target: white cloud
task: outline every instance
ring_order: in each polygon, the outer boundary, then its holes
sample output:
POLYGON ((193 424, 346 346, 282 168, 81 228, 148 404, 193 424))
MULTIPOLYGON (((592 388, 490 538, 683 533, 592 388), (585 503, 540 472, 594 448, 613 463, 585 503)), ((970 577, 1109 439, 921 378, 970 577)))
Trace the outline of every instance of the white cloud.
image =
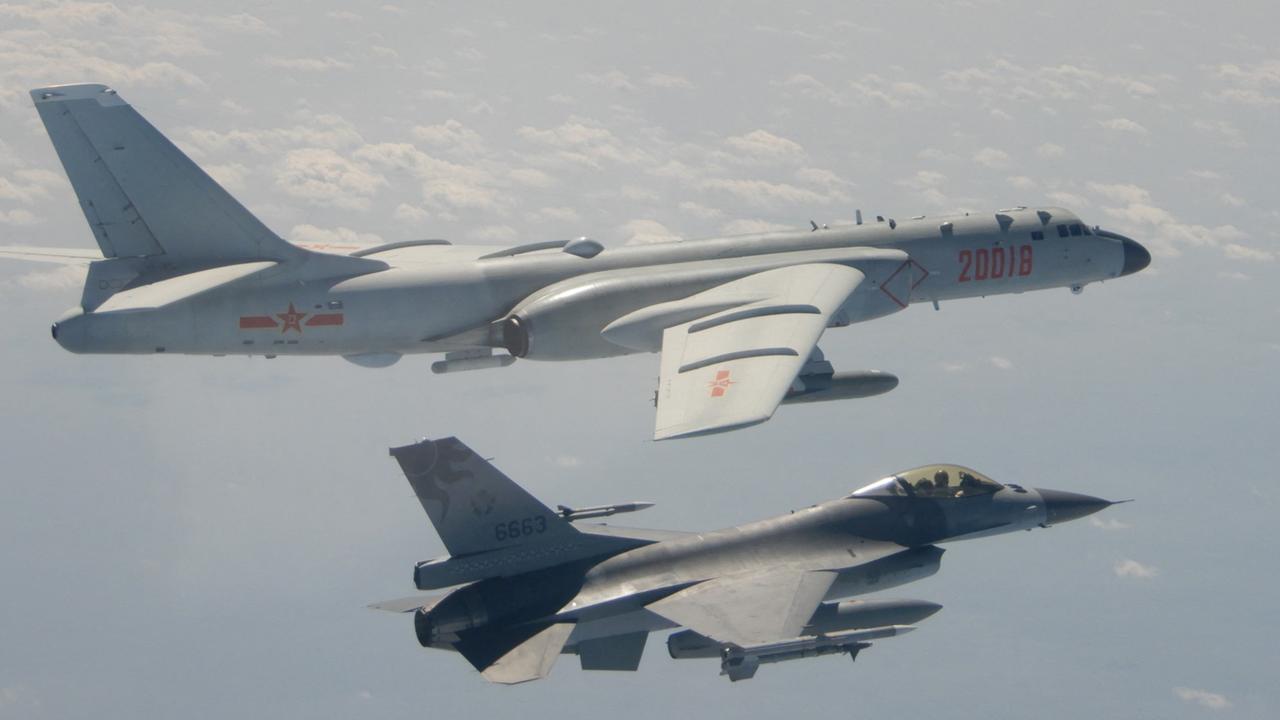
POLYGON ((328 148, 307 148, 288 151, 277 172, 276 186, 288 195, 318 205, 357 209, 367 209, 370 205, 370 199, 387 184, 384 177, 361 164, 356 163, 328 148))
POLYGON ((991 168, 1001 168, 1007 166, 1009 162, 1009 155, 1005 152, 995 148, 985 147, 975 153, 972 158, 975 163, 991 168))
POLYGON ((1189 247, 1201 247, 1222 248, 1226 252, 1242 253, 1249 250, 1240 243, 1248 236, 1238 228, 1229 224, 1210 227, 1202 225, 1184 223, 1170 212, 1153 204, 1150 193, 1145 189, 1132 184, 1115 184, 1089 183, 1090 192, 1106 197, 1106 201, 1123 203, 1123 206, 1103 207, 1107 215, 1120 221, 1139 235, 1151 241, 1160 253, 1172 257, 1180 255, 1183 249, 1189 247), (1231 245, 1239 246, 1230 251, 1226 249, 1231 245))
POLYGON ((1159 575, 1159 571, 1156 567, 1143 564, 1135 560, 1128 559, 1115 562, 1113 570, 1117 577, 1125 578, 1152 579, 1159 575))
POLYGON ((1052 143, 1043 143, 1035 149, 1037 156, 1047 159, 1061 157, 1065 155, 1065 148, 1060 145, 1052 143))
POLYGON ((846 197, 845 190, 853 187, 853 183, 842 178, 834 172, 826 169, 806 166, 797 169, 793 176, 799 181, 814 186, 820 187, 834 197, 842 199, 846 197))
POLYGON ((19 226, 31 226, 39 223, 40 219, 34 214, 26 209, 18 208, 7 210, 0 210, 0 224, 4 225, 19 226))
POLYGON ((27 272, 12 278, 0 281, 0 289, 16 289, 22 291, 42 292, 47 291, 65 292, 82 289, 87 275, 87 265, 78 265, 67 264, 51 267, 41 267, 40 269, 27 272))
POLYGON ((1247 203, 1245 200, 1228 192, 1224 192, 1219 195, 1219 201, 1223 204, 1230 207, 1237 208, 1244 207, 1247 203))
POLYGON ((703 220, 709 220, 716 219, 725 215, 722 211, 716 208, 710 207, 691 201, 683 201, 679 203, 678 208, 682 211, 703 220))
POLYGON ((555 150, 551 155, 543 156, 542 160, 581 165, 598 168, 606 161, 626 165, 636 165, 648 160, 647 154, 638 148, 627 146, 609 130, 588 119, 571 118, 555 128, 543 129, 526 126, 517 129, 517 136, 531 144, 555 150))
POLYGON ((361 246, 382 244, 383 240, 379 235, 371 233, 364 233, 345 227, 323 228, 308 224, 300 224, 293 227, 288 235, 292 242, 320 245, 335 245, 344 246, 357 245, 361 246))
POLYGON ((425 209, 406 203, 399 203, 393 213, 393 217, 399 221, 411 224, 416 224, 424 222, 429 219, 430 215, 425 209))
POLYGON ((763 180, 735 179, 718 178, 706 180, 699 183, 699 188, 706 191, 727 193, 751 204, 774 206, 784 204, 803 205, 831 203, 832 198, 814 191, 785 183, 774 183, 763 180))
POLYGON ((355 158, 373 165, 406 172, 420 181, 422 197, 427 204, 441 210, 471 209, 506 212, 499 190, 500 182, 489 171, 478 165, 462 165, 435 158, 407 143, 379 143, 366 145, 355 152, 355 158))
POLYGON ((415 137, 431 147, 462 157, 478 157, 488 153, 485 141, 478 133, 455 120, 450 119, 440 125, 415 126, 412 131, 415 137))
POLYGON ((554 178, 543 171, 531 168, 518 168, 512 170, 507 173, 507 177, 512 181, 518 184, 536 188, 549 188, 555 184, 554 178))
POLYGON ((943 207, 953 206, 954 202, 940 187, 948 180, 942 173, 931 170, 919 170, 911 177, 896 181, 895 184, 913 191, 924 201, 934 206, 943 207))
POLYGON ((1063 191, 1054 191, 1045 195, 1048 199, 1057 204, 1068 208, 1077 209, 1089 206, 1091 203, 1085 198, 1077 194, 1063 191))
POLYGON ((908 81, 893 81, 874 74, 869 74, 849 83, 853 100, 876 101, 894 109, 922 106, 934 98, 934 93, 923 85, 908 81))
POLYGON ((577 211, 572 208, 560 206, 558 207, 543 207, 527 216, 530 221, 537 222, 551 222, 576 224, 581 222, 581 217, 577 211))
POLYGON ((245 179, 250 171, 247 167, 239 163, 230 163, 217 165, 206 165, 202 168, 220 185, 232 193, 241 192, 245 187, 245 179))
POLYGON ((506 225, 485 225, 470 231, 468 234, 473 239, 488 243, 510 244, 518 240, 519 234, 516 229, 506 225))
POLYGON ((736 235, 772 232, 797 229, 795 227, 759 219, 737 219, 724 224, 721 228, 721 232, 726 235, 736 235))
POLYGON ((1242 260, 1260 262, 1270 262, 1276 260, 1276 254, 1271 251, 1250 247, 1237 243, 1227 243, 1223 249, 1226 257, 1233 260, 1242 260))
POLYGON ((339 149, 355 147, 364 143, 363 138, 353 125, 340 116, 324 113, 307 115, 305 123, 280 128, 249 130, 238 129, 223 133, 207 129, 195 128, 186 133, 193 155, 236 152, 242 152, 254 155, 272 155, 281 153, 290 148, 299 147, 339 149))
POLYGON ((1218 99, 1229 102, 1260 107, 1268 107, 1280 104, 1280 96, 1271 94, 1271 90, 1280 90, 1280 60, 1269 60, 1261 63, 1241 65, 1233 64, 1223 64, 1216 67, 1216 75, 1231 86, 1216 93, 1218 99))
POLYGON ((1215 121, 1197 120, 1192 123, 1192 127, 1200 132, 1215 138, 1228 147, 1237 148, 1247 147, 1247 142, 1245 141, 1241 132, 1235 125, 1228 121, 1222 120, 1215 121))
POLYGON ((806 155, 802 146, 793 141, 768 132, 760 128, 747 134, 727 138, 725 144, 737 153, 736 157, 753 162, 766 163, 793 163, 802 161, 806 155))
POLYGON ((1142 135, 1148 134, 1148 130, 1142 125, 1128 118, 1115 118, 1099 122, 1102 127, 1112 131, 1142 135))
POLYGON ((1117 530, 1130 529, 1130 525, 1114 518, 1107 517, 1103 519, 1095 515, 1089 518, 1091 525, 1098 528, 1109 530, 1117 530))
POLYGON ((1130 184, 1116 184, 1090 183, 1088 187, 1093 192, 1104 196, 1109 200, 1132 204, 1150 203, 1150 195, 1148 191, 1136 185, 1130 184))
POLYGON ((792 75, 778 85, 783 88, 794 91, 806 98, 823 102, 839 107, 849 106, 849 101, 844 96, 810 75, 801 73, 792 75))
POLYGON ((677 241, 682 239, 660 222, 649 219, 636 219, 628 222, 619 229, 619 234, 625 238, 625 244, 630 245, 650 244, 677 241))
POLYGON ((266 65, 282 69, 309 72, 321 72, 350 69, 352 64, 331 57, 313 58, 303 57, 291 58, 269 57, 264 59, 266 65))
POLYGON ((1207 709, 1215 711, 1230 709, 1233 705, 1225 696, 1205 690, 1183 687, 1175 687, 1172 692, 1181 701, 1198 705, 1207 709))
POLYGON ((578 78, 588 83, 605 87, 610 89, 624 91, 631 91, 636 89, 634 85, 627 74, 615 69, 602 73, 581 73, 578 78))
POLYGON ((678 89, 694 89, 694 84, 687 78, 683 76, 658 73, 652 73, 645 80, 645 84, 655 87, 678 89))
POLYGON ((13 179, 5 177, 0 177, 0 200, 9 200, 29 205, 50 197, 50 188, 67 185, 65 177, 43 169, 21 169, 13 172, 13 179))
POLYGON ((989 359, 991 364, 996 368, 1002 370, 1011 370, 1014 366, 1013 361, 1001 356, 991 356, 989 359))
POLYGON ((1021 190, 1032 190, 1038 187, 1038 183, 1032 178, 1025 176, 1011 176, 1006 179, 1012 187, 1021 190))

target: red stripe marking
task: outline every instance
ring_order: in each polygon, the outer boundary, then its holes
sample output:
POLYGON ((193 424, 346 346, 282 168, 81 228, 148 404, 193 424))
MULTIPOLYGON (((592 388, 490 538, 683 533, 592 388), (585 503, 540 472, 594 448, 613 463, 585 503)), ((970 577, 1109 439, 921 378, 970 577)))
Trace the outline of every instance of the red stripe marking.
POLYGON ((242 329, 252 329, 275 328, 278 326, 275 320, 269 316, 241 316, 239 319, 239 327, 242 329))
POLYGON ((305 322, 305 326, 340 326, 344 324, 344 314, 340 313, 330 313, 326 314, 315 314, 305 322))

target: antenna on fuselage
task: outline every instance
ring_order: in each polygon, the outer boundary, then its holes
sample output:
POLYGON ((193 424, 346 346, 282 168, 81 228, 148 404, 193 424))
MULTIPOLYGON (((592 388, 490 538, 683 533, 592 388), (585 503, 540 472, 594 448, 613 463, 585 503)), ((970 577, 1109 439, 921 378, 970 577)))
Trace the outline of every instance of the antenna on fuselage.
POLYGON ((863 224, 862 214, 860 209, 855 209, 855 215, 856 225, 860 225, 863 224))

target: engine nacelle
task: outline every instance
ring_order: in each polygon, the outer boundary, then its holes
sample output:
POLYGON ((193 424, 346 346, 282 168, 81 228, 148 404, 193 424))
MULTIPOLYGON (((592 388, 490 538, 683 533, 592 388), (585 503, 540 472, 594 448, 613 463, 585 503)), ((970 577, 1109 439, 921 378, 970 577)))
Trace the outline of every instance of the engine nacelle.
POLYGON ((670 278, 659 272, 624 275, 582 276, 550 286, 523 301, 500 325, 500 341, 512 356, 537 360, 589 359, 633 354, 639 350, 606 340, 601 331, 616 319, 638 309, 664 301, 674 292, 696 292, 723 281, 722 272, 703 276, 670 278))

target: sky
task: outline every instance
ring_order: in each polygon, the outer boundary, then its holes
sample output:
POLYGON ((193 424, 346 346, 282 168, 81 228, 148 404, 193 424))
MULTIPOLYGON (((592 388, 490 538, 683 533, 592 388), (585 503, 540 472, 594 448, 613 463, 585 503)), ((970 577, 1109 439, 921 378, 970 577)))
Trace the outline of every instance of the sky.
POLYGON ((1066 289, 923 306, 826 334, 821 346, 838 369, 880 368, 900 375, 901 387, 881 398, 781 409, 770 423, 724 436, 652 443, 656 356, 561 364, 522 361, 502 370, 433 377, 423 356, 375 371, 330 358, 80 357, 61 351, 47 326, 79 298, 80 270, 0 263, 0 578, 0 718, 471 716, 590 717, 845 715, 861 717, 1273 718, 1280 709, 1275 680, 1280 603, 1274 546, 1280 344, 1278 145, 1280 9, 1268 2, 818 3, 226 3, 0 3, 0 244, 93 248, 92 238, 27 95, 30 87, 86 80, 110 84, 280 235, 299 241, 373 242, 442 237, 458 243, 511 244, 588 235, 610 246, 851 221, 855 210, 895 217, 1054 203, 1145 244, 1155 257, 1146 272, 1070 294, 1066 289), (944 604, 915 634, 880 642, 857 660, 824 658, 765 667, 753 681, 729 685, 712 661, 671 661, 656 634, 637 674, 584 673, 566 656, 546 681, 513 688, 491 686, 456 655, 418 648, 409 618, 366 610, 367 603, 410 594, 412 563, 444 552, 385 448, 457 434, 549 505, 648 500, 658 505, 619 524, 695 530, 734 525, 836 497, 894 471, 937 461, 970 465, 998 480, 1137 501, 1066 526, 950 545, 937 576, 887 593, 944 604))

